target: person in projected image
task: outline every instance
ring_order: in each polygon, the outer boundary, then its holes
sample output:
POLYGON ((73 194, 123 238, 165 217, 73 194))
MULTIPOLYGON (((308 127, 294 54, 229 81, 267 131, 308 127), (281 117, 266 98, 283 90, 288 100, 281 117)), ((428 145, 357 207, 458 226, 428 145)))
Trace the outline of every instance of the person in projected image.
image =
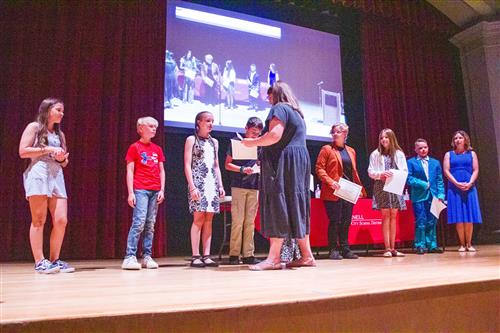
POLYGON ((287 267, 315 267, 316 263, 312 253, 309 240, 310 226, 310 205, 309 188, 311 165, 309 154, 306 144, 306 125, 297 99, 290 88, 286 83, 279 81, 273 85, 271 93, 273 105, 265 122, 264 134, 258 138, 246 138, 241 141, 246 147, 262 147, 261 170, 261 176, 259 186, 259 196, 261 223, 261 230, 264 236, 270 238, 270 247, 267 259, 255 265, 249 266, 250 270, 260 271, 265 270, 276 270, 282 268, 280 254, 283 242, 287 238, 296 239, 301 251, 302 257, 286 264, 287 267))
POLYGON ((260 78, 255 64, 251 64, 250 66, 250 70, 248 74, 247 79, 249 90, 249 105, 250 103, 248 110, 253 110, 257 111, 258 109, 258 101, 260 93, 260 78))
POLYGON ((205 94, 205 103, 213 106, 217 105, 219 101, 220 91, 220 72, 219 67, 213 60, 213 56, 210 54, 206 54, 201 69, 201 73, 203 81, 204 88, 205 94))
POLYGON ((271 63, 269 67, 268 75, 267 77, 267 81, 270 87, 272 87, 275 82, 280 80, 278 72, 274 63, 271 63))
POLYGON ((225 67, 223 72, 222 81, 222 85, 224 89, 226 96, 226 103, 225 107, 228 109, 235 109, 236 107, 234 101, 235 92, 236 76, 235 70, 231 60, 226 60, 225 67))
POLYGON ((189 102, 193 104, 194 96, 195 79, 197 71, 197 60, 192 54, 191 50, 188 50, 186 54, 180 60, 180 68, 184 73, 183 98, 183 103, 189 102))
POLYGON ((173 52, 166 50, 165 67, 165 83, 164 106, 166 108, 171 108, 174 106, 173 101, 174 97, 176 97, 178 91, 177 78, 177 74, 178 70, 177 64, 173 56, 174 56, 173 52))

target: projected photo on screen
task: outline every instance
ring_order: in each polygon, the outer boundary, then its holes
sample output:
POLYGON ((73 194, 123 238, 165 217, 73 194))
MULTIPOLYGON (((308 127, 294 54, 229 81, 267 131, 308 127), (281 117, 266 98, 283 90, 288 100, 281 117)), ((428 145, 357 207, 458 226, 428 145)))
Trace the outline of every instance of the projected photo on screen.
POLYGON ((164 121, 166 126, 193 128, 195 115, 202 110, 214 113, 216 131, 241 131, 249 117, 256 116, 265 120, 271 107, 267 98, 267 89, 278 80, 282 80, 290 85, 298 99, 306 120, 308 139, 326 141, 331 139, 329 131, 332 124, 344 120, 343 109, 340 51, 339 36, 283 23, 210 7, 179 1, 167 1, 167 48, 165 55, 164 121))

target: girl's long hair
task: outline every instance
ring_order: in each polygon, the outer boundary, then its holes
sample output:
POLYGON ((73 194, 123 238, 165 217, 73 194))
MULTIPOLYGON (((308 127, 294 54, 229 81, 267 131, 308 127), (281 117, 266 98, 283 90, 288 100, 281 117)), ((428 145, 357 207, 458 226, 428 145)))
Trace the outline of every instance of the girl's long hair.
MULTIPOLYGON (((48 144, 48 138, 47 140, 48 132, 48 122, 49 114, 51 109, 54 105, 59 103, 65 105, 61 99, 55 98, 50 97, 43 100, 40 104, 37 117, 35 121, 38 123, 38 130, 35 141, 35 146, 40 147, 46 147, 48 144)), ((54 123, 54 132, 59 136, 63 150, 67 149, 64 135, 61 129, 61 125, 58 123, 54 123)))
POLYGON ((282 81, 276 81, 271 88, 271 93, 273 97, 273 103, 275 104, 280 103, 284 103, 289 105, 292 109, 296 111, 300 114, 301 118, 305 118, 300 108, 299 103, 292 90, 288 84, 282 81))
POLYGON ((402 149, 399 145, 396 137, 394 132, 390 129, 386 128, 381 131, 379 135, 379 139, 378 148, 379 153, 383 155, 387 155, 391 157, 392 159, 395 155, 397 150, 403 151, 402 150, 402 149), (388 137, 389 141, 389 147, 386 149, 383 147, 380 141, 381 139, 384 135, 388 137))

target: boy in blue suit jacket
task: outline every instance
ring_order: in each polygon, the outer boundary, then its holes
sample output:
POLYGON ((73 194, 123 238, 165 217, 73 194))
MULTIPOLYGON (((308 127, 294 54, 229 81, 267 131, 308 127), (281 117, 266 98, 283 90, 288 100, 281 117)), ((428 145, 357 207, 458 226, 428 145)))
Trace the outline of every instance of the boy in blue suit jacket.
POLYGON ((430 253, 442 253, 443 251, 437 246, 436 231, 437 220, 430 210, 433 197, 444 200, 445 196, 441 165, 439 161, 428 156, 429 149, 427 141, 423 139, 417 139, 415 143, 415 151, 418 155, 409 159, 407 162, 409 172, 407 182, 410 187, 410 196, 416 220, 415 223, 415 246, 417 254, 423 254, 427 251, 430 253))

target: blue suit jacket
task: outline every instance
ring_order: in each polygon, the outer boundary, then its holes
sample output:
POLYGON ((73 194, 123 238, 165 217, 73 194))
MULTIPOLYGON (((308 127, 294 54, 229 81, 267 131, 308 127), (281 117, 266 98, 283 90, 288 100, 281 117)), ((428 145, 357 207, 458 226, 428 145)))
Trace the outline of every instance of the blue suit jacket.
POLYGON ((427 178, 421 162, 416 156, 407 160, 408 172, 407 184, 410 186, 410 198, 412 202, 418 202, 426 200, 430 197, 430 195, 439 199, 445 199, 444 185, 442 175, 442 169, 439 161, 429 157, 428 165, 429 163, 429 181, 427 178), (431 185, 427 188, 428 183, 431 185))

